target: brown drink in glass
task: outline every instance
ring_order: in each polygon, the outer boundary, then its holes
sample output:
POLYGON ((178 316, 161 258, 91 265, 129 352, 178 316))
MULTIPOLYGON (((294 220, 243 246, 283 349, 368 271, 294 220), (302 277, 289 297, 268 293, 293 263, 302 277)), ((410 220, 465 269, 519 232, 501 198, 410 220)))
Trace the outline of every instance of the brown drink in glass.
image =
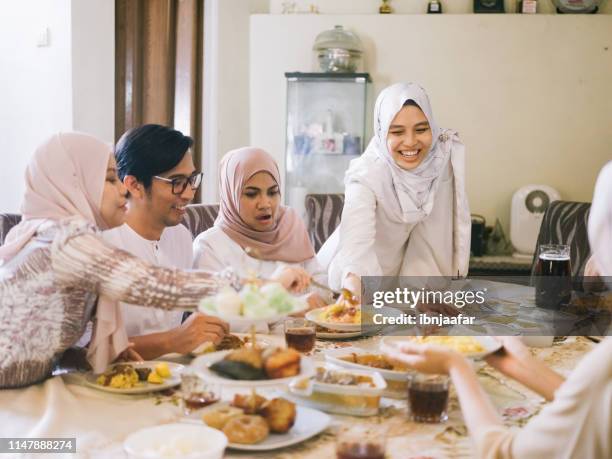
POLYGON ((570 249, 568 245, 556 244, 540 245, 537 263, 534 274, 535 297, 536 305, 543 308, 557 310, 570 302, 572 287, 570 249))
POLYGON ((447 376, 439 375, 433 375, 415 374, 410 377, 408 384, 408 403, 412 420, 418 422, 435 423, 447 421, 447 409, 449 394, 449 380, 447 376))
POLYGON ((284 326, 286 345, 302 353, 309 353, 314 349, 316 338, 316 325, 304 319, 287 319, 284 326))

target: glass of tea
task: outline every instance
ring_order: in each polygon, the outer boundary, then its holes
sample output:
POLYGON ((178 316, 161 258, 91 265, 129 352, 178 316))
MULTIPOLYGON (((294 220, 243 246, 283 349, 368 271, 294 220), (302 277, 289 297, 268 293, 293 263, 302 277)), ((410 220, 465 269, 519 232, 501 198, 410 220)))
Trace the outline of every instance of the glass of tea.
POLYGON ((301 318, 289 318, 284 323, 284 330, 287 347, 292 348, 302 353, 309 353, 314 349, 316 338, 316 325, 308 320, 301 318))
POLYGON ((419 373, 415 373, 409 376, 408 385, 408 400, 409 414, 412 420, 417 422, 436 423, 447 421, 447 409, 449 394, 449 378, 445 375, 428 375, 419 373))
POLYGON ((386 448, 386 434, 382 428, 375 426, 354 426, 339 432, 336 444, 336 459, 384 459, 386 448))
POLYGON ((212 384, 205 381, 196 371, 189 369, 185 369, 181 374, 181 394, 183 411, 186 416, 200 409, 217 402, 221 399, 221 386, 218 384, 212 384))
POLYGON ((535 297, 536 305, 543 308, 557 310, 569 303, 571 298, 572 284, 570 252, 570 245, 558 244, 545 244, 539 246, 538 258, 535 269, 534 274, 535 297))

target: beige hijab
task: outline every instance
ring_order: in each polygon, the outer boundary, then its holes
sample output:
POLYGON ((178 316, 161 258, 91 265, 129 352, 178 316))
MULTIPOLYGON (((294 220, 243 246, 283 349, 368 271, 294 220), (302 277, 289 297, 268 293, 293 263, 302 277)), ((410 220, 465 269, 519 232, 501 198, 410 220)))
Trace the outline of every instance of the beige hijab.
MULTIPOLYGON (((86 220, 101 229, 108 228, 100 214, 100 210, 108 162, 112 150, 110 146, 89 135, 80 133, 59 133, 46 140, 35 152, 26 170, 26 189, 21 209, 22 221, 8 232, 5 244, 0 247, 0 265, 10 260, 34 237, 41 226, 49 222, 73 218, 86 220)), ((128 345, 127 337, 121 316, 118 302, 101 296, 98 300, 94 333, 88 352, 88 359, 97 372, 103 371, 109 362, 113 361, 128 345)))
POLYGON ((304 224, 302 220, 294 209, 283 206, 279 206, 276 226, 268 231, 257 231, 248 226, 240 216, 240 198, 246 182, 256 173, 264 171, 269 173, 280 187, 280 176, 277 164, 271 156, 262 149, 251 147, 245 147, 228 152, 222 159, 220 166, 220 210, 215 225, 219 227, 233 240, 243 248, 250 247, 259 251, 261 259, 294 263, 302 262, 314 257, 315 253, 304 224))

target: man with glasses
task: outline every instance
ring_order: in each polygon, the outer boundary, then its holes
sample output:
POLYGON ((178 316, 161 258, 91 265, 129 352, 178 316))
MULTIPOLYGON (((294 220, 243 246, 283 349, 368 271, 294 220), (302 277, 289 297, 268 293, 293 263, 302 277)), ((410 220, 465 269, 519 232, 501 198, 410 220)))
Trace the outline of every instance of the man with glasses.
MULTIPOLYGON (((119 177, 128 189, 128 210, 125 224, 104 233, 108 241, 133 254, 160 266, 192 269, 192 235, 186 227, 180 224, 185 214, 185 208, 193 199, 202 181, 202 173, 196 171, 190 149, 193 143, 192 139, 178 131, 159 125, 149 124, 131 130, 125 133, 116 145, 115 152, 119 177)), ((134 349, 145 359, 150 360, 164 354, 177 352, 185 355, 206 341, 218 343, 228 331, 228 325, 217 318, 197 313, 193 314, 182 323, 182 312, 160 310, 134 305, 121 304, 123 318, 130 341, 134 343, 134 349)))

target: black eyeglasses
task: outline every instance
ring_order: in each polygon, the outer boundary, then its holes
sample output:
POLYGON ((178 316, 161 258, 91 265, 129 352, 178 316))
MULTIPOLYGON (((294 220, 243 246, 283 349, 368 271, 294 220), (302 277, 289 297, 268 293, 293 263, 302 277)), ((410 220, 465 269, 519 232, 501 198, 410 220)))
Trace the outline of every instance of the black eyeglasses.
POLYGON ((202 172, 198 173, 195 173, 187 177, 178 177, 171 179, 163 177, 157 176, 153 176, 153 178, 164 181, 164 182, 171 183, 172 187, 172 193, 176 195, 180 195, 184 192, 188 185, 190 185, 191 189, 195 191, 199 188, 202 182, 203 174, 202 172))

